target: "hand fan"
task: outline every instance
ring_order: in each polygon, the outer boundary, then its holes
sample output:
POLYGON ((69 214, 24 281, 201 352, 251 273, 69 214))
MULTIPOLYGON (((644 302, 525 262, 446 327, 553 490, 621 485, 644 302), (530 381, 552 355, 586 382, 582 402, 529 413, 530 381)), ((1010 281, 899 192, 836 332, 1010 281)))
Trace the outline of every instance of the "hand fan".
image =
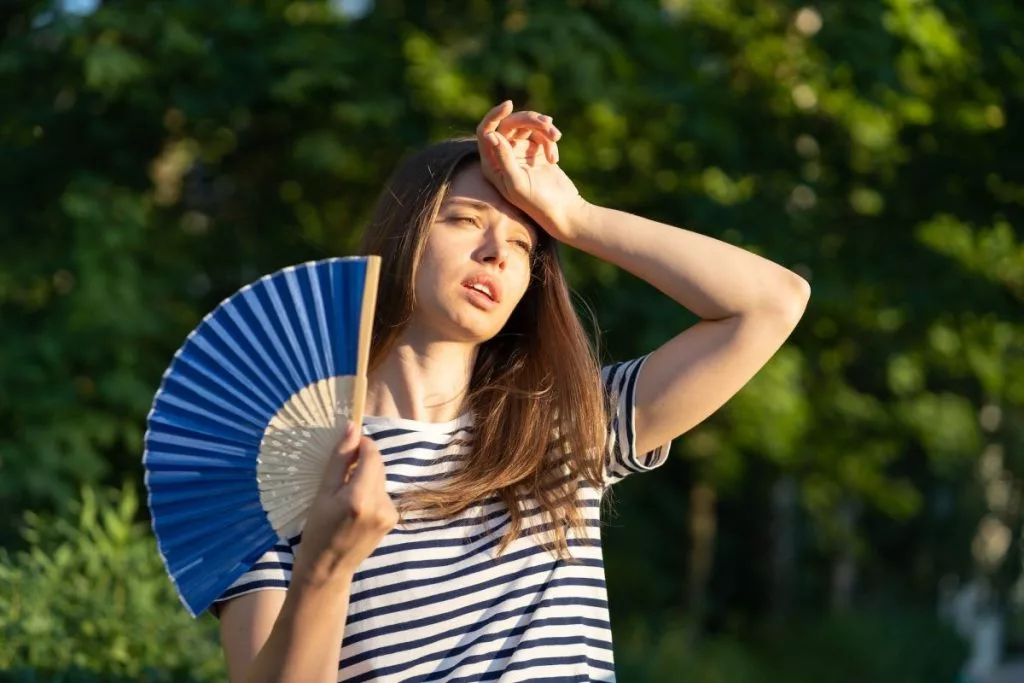
POLYGON ((143 464, 152 525, 165 566, 184 605, 194 617, 209 608, 214 600, 278 541, 299 533, 329 455, 341 439, 348 421, 362 423, 369 349, 380 262, 377 256, 336 258, 289 267, 264 277, 226 299, 191 332, 165 372, 148 417, 143 464))

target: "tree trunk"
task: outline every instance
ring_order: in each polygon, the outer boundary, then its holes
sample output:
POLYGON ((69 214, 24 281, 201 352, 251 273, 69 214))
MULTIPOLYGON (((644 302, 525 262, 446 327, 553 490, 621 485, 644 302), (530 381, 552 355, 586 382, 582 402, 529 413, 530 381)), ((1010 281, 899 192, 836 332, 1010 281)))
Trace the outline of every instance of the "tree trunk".
POLYGON ((783 475, 776 480, 772 488, 771 543, 771 580, 770 613, 773 621, 781 622, 789 615, 791 608, 796 556, 796 530, 798 491, 796 480, 791 475, 783 475))
POLYGON ((689 516, 691 544, 689 579, 688 588, 691 618, 688 637, 690 644, 694 643, 700 638, 706 609, 706 596, 714 554, 715 540, 717 529, 716 493, 713 487, 707 483, 697 481, 691 491, 689 516))
POLYGON ((860 517, 860 506, 858 502, 852 499, 847 499, 841 505, 839 512, 840 535, 838 552, 833 562, 830 603, 833 612, 845 612, 853 602, 853 595, 856 587, 857 567, 855 550, 857 525, 860 517))

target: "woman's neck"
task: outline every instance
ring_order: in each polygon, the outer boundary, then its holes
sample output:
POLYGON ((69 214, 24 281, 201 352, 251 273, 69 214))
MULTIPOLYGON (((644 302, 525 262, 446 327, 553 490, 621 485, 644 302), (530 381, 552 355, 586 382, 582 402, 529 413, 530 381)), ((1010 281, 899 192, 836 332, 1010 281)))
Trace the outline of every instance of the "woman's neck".
POLYGON ((369 375, 366 414, 377 416, 438 423, 454 420, 462 414, 476 356, 476 345, 452 342, 413 343, 403 338, 391 351, 381 366, 369 375))

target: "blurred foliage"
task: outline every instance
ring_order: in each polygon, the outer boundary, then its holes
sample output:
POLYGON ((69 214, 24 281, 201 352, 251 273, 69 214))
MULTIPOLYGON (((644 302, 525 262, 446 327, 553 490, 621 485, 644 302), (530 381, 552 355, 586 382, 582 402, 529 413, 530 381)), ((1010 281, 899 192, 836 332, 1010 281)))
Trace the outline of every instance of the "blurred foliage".
POLYGON ((777 671, 777 680, 789 683, 809 683, 826 680, 842 683, 854 683, 867 680, 909 683, 952 683, 959 680, 960 669, 967 654, 967 646, 951 628, 937 625, 932 614, 886 611, 880 612, 856 611, 851 613, 794 625, 784 633, 776 633, 767 638, 762 649, 770 671, 777 671))
POLYGON ((85 487, 75 519, 50 519, 27 512, 23 533, 31 549, 11 554, 0 550, 0 670, 14 676, 17 671, 59 672, 60 679, 89 681, 92 674, 155 683, 185 680, 194 682, 224 680, 223 663, 213 617, 206 616, 196 622, 183 610, 168 580, 149 527, 138 521, 138 501, 133 485, 100 492, 85 487))
MULTIPOLYGON (((606 538, 614 623, 644 614, 689 615, 693 637, 707 631, 708 658, 753 623, 842 610, 854 593, 859 602, 932 608, 942 576, 987 577, 1005 606, 1021 578, 1021 478, 1024 466, 1024 169, 1015 150, 1024 149, 1024 11, 1012 0, 824 0, 812 6, 786 0, 435 0, 425 3, 379 0, 357 15, 325 0, 119 0, 82 16, 48 0, 0 4, 0 90, 0 146, 0 514, 16 520, 24 510, 68 514, 84 484, 118 485, 125 474, 138 478, 144 419, 161 373, 187 333, 218 301, 257 276, 291 263, 350 251, 381 183, 399 158, 428 141, 469 131, 492 103, 504 98, 553 115, 562 131, 561 162, 589 199, 709 234, 767 255, 811 279, 813 302, 791 342, 733 402, 677 444, 674 457, 660 472, 623 483, 606 538), (693 563, 707 529, 714 571, 693 563)), ((633 277, 577 252, 566 257, 571 280, 598 313, 608 357, 642 354, 692 322, 692 317, 633 277)), ((747 667, 769 666, 753 650, 720 680, 743 680, 747 667)), ((0 545, 26 546, 12 530, 0 531, 0 545)), ((157 622, 172 623, 180 611, 169 602, 157 622)))
POLYGON ((0 683, 202 683, 203 679, 198 679, 188 674, 178 674, 159 671, 150 671, 142 672, 137 676, 124 676, 101 673, 87 669, 74 668, 55 671, 51 670, 31 669, 23 667, 7 671, 0 671, 0 683))
POLYGON ((223 679, 223 665, 213 617, 205 616, 197 623, 183 611, 165 572, 150 527, 138 521, 138 500, 133 486, 99 492, 85 487, 76 519, 50 519, 27 512, 24 534, 31 549, 10 555, 0 549, 0 670, 23 668, 60 671, 77 670, 147 681, 211 681, 223 679))
POLYGON ((622 681, 684 681, 695 683, 858 683, 865 681, 884 683, 953 683, 957 681, 966 652, 966 644, 948 628, 936 625, 930 615, 904 611, 878 613, 855 611, 841 616, 818 618, 756 635, 743 642, 733 636, 709 638, 694 647, 689 639, 690 627, 679 623, 634 623, 621 628, 616 672, 622 681))

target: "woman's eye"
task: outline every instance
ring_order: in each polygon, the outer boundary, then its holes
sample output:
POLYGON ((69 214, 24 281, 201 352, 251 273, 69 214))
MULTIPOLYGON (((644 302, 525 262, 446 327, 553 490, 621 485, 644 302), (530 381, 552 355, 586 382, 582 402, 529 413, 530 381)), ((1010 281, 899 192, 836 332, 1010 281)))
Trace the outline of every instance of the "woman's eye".
POLYGON ((513 242, 519 247, 526 253, 528 254, 532 253, 532 247, 530 243, 526 241, 520 240, 513 242))
POLYGON ((469 216, 454 216, 452 220, 458 223, 464 223, 476 226, 479 224, 476 218, 469 216))

